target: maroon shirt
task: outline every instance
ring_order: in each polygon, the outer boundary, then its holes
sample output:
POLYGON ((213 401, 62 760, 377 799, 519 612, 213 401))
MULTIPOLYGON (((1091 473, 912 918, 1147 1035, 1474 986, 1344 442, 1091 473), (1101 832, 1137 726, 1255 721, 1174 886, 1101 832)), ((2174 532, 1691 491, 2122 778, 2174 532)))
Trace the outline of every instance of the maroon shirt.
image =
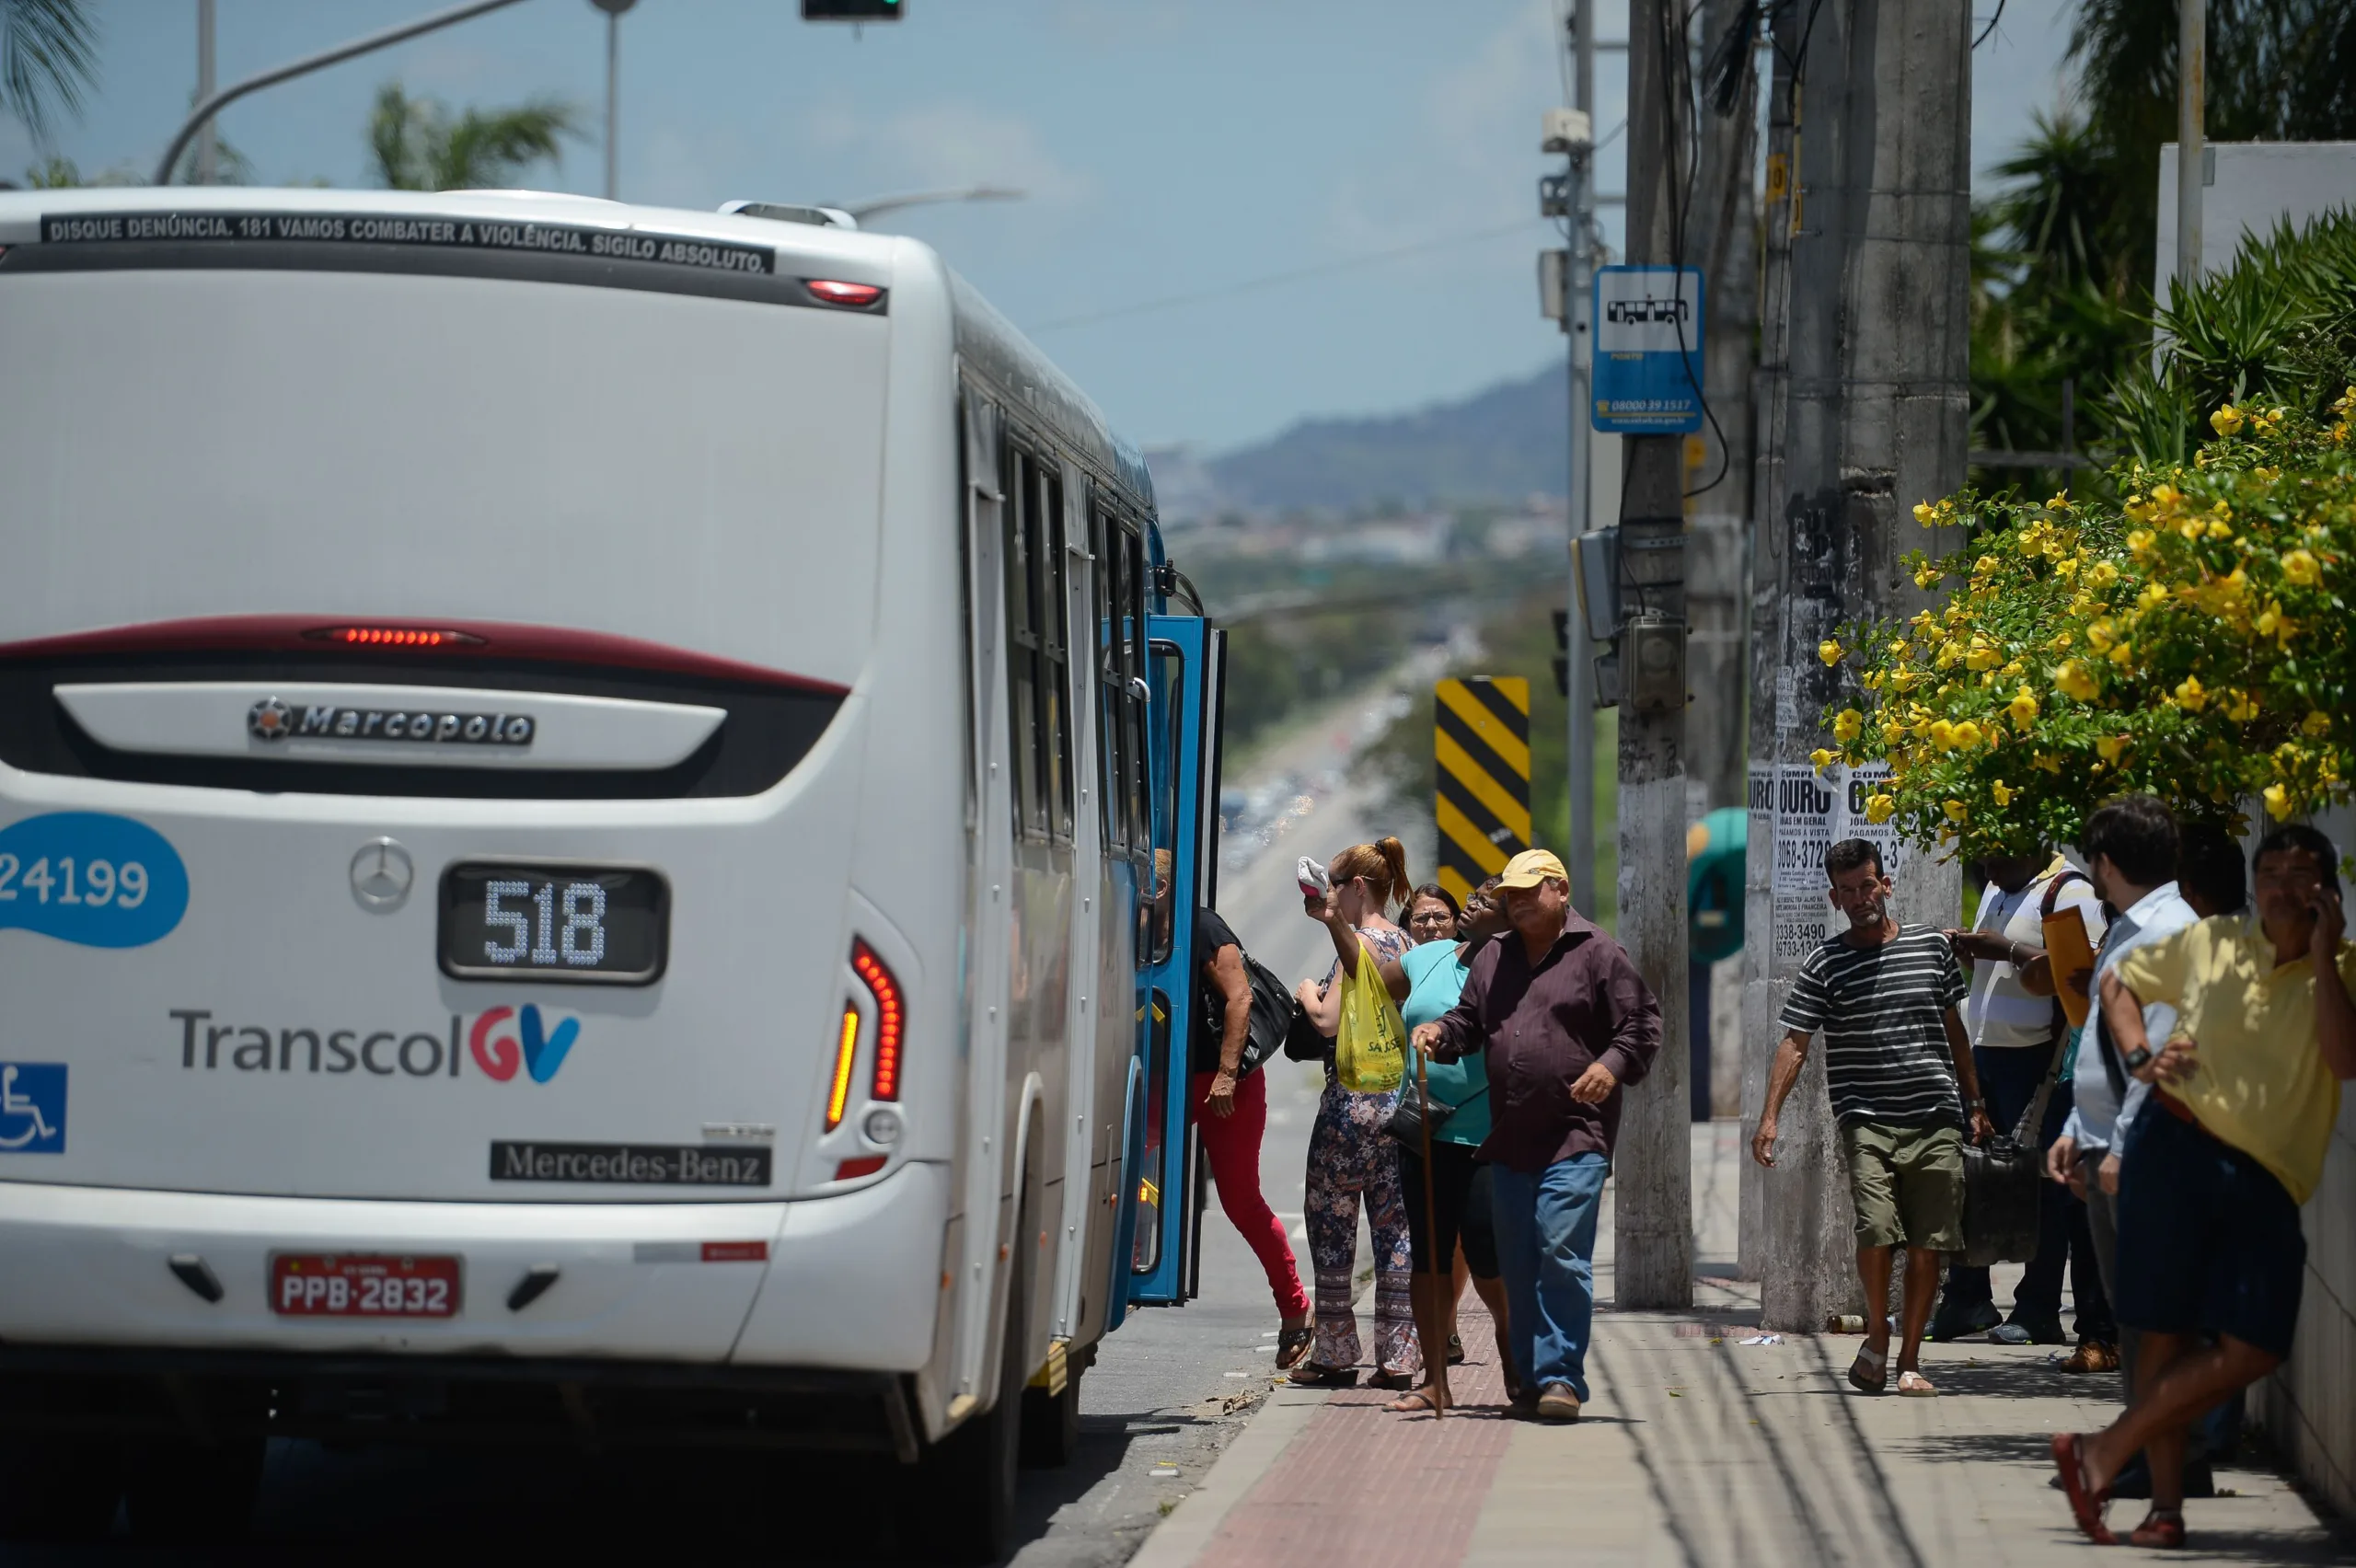
POLYGON ((1482 1049, 1492 1090, 1492 1130, 1477 1157, 1527 1174, 1590 1151, 1610 1157, 1623 1096, 1617 1088, 1599 1105, 1581 1104, 1569 1092, 1588 1066, 1600 1060, 1623 1085, 1642 1080, 1661 1043, 1660 1005, 1614 939, 1575 912, 1566 911, 1564 933, 1532 965, 1520 933, 1509 929, 1477 951, 1459 1004, 1437 1021, 1441 1033, 1433 1058, 1449 1062, 1482 1049))

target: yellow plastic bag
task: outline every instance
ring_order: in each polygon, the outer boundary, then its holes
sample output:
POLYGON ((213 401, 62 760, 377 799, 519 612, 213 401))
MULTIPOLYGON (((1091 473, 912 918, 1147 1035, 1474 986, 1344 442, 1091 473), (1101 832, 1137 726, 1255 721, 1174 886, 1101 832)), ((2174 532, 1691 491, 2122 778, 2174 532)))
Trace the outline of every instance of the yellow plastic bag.
POLYGON ((1339 978, 1343 988, 1341 1019, 1335 1044, 1336 1075, 1341 1087, 1355 1093, 1386 1092, 1397 1089, 1403 1081, 1405 1063, 1406 1031, 1403 1019, 1380 976, 1375 957, 1362 950, 1353 974, 1339 978))

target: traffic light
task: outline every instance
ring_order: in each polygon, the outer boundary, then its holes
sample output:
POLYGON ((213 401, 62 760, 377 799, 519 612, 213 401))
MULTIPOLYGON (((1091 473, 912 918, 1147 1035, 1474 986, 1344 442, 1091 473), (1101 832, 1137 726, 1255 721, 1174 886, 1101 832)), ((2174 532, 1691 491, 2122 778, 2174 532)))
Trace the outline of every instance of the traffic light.
POLYGON ((802 0, 803 18, 806 21, 834 21, 857 23, 898 21, 905 13, 904 0, 802 0))

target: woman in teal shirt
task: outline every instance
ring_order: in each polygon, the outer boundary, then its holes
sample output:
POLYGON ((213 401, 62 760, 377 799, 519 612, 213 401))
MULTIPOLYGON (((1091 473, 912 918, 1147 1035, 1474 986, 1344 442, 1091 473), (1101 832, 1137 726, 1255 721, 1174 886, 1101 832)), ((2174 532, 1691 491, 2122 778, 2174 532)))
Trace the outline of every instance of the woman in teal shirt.
MULTIPOLYGON (((1413 1302, 1426 1369, 1425 1384, 1389 1405, 1395 1412, 1433 1410, 1440 1402, 1431 1371, 1443 1355, 1451 1365, 1464 1357, 1455 1329, 1455 1305, 1465 1281, 1464 1269, 1491 1314, 1509 1391, 1515 1377, 1507 1333, 1507 1309, 1489 1216, 1488 1170, 1472 1157, 1491 1129, 1488 1082, 1482 1058, 1475 1055, 1451 1064, 1428 1063, 1426 1082, 1438 1123, 1432 1135, 1431 1212, 1426 1213, 1420 1149, 1403 1147, 1400 1158, 1414 1259, 1413 1302)), ((1445 892, 1434 885, 1418 890, 1410 902, 1408 927, 1424 940, 1381 971, 1409 1029, 1438 1018, 1456 1005, 1469 974, 1472 954, 1479 945, 1507 928, 1493 878, 1473 891, 1459 916, 1445 892)))

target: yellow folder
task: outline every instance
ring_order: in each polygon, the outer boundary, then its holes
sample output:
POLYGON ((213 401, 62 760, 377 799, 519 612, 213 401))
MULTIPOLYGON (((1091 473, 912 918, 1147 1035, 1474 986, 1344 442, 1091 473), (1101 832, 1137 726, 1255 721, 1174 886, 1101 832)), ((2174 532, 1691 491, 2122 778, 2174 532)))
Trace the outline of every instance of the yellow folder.
POLYGON ((2090 1015, 2091 997, 2080 995, 2069 983, 2070 975, 2094 969, 2094 955, 2080 908, 2066 906, 2043 919, 2044 944, 2050 963, 2057 997, 2072 1028, 2083 1027, 2090 1015))

